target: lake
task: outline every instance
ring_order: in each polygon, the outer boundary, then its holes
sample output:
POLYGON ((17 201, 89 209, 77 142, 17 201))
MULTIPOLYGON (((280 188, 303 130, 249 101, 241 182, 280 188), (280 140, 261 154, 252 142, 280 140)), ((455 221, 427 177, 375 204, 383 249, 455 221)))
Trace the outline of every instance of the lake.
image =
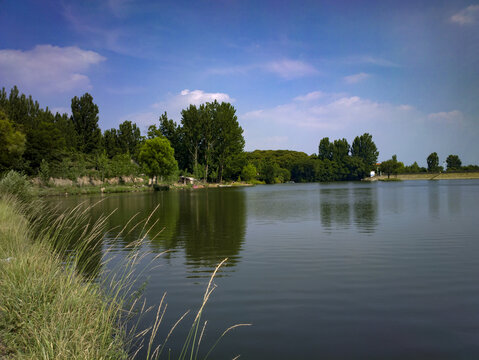
MULTIPOLYGON (((207 305, 204 317, 208 321, 201 349, 205 352, 225 329, 237 323, 253 323, 251 327, 236 328, 223 339, 209 358, 214 359, 231 359, 238 354, 247 359, 479 359, 479 180, 453 180, 449 181, 411 181, 397 182, 264 185, 247 188, 230 188, 109 195, 91 211, 94 217, 118 209, 109 219, 108 226, 111 230, 105 235, 104 246, 118 257, 107 265, 114 268, 117 261, 128 254, 128 245, 138 233, 115 239, 118 229, 137 213, 137 220, 144 219, 159 205, 151 220, 156 221, 142 249, 153 252, 138 265, 139 283, 146 282, 144 293, 150 305, 158 304, 165 290, 168 307, 160 332, 160 340, 164 339, 172 324, 188 309, 196 310, 199 306, 211 272, 223 258, 230 259, 215 280, 217 287, 207 305), (148 265, 154 255, 165 250, 170 251, 148 265)), ((174 358, 179 353, 192 318, 191 314, 175 332, 169 343, 174 358)), ((95 202, 101 197, 69 197, 61 200, 66 207, 82 201, 95 202)), ((139 323, 143 326, 153 322, 153 313, 139 323)))

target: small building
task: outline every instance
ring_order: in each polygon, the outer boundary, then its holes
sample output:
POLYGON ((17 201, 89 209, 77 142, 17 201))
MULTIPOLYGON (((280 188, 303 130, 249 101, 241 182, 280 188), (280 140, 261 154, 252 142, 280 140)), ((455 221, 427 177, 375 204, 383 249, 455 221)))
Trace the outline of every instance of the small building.
POLYGON ((180 183, 181 181, 184 185, 193 184, 197 181, 195 178, 191 177, 184 176, 180 176, 180 183))
POLYGON ((370 171, 370 177, 374 177, 375 175, 375 171, 370 171))

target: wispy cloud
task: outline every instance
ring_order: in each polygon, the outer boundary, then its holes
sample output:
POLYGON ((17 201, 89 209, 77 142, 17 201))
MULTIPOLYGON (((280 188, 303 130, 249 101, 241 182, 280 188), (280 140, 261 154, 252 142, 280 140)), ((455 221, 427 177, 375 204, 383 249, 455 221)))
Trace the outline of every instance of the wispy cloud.
MULTIPOLYGON (((137 57, 144 57, 143 52, 139 50, 140 44, 146 41, 144 38, 141 43, 137 41, 138 37, 127 31, 126 26, 107 26, 93 17, 84 15, 80 7, 76 7, 64 4, 62 10, 63 16, 70 25, 77 33, 87 37, 94 47, 105 49, 119 54, 137 57)), ((105 16, 109 13, 113 13, 117 17, 123 17, 126 4, 130 1, 108 1, 109 11, 105 16)))
POLYGON ((272 73, 285 79, 289 80, 302 77, 318 75, 319 71, 312 65, 303 61, 287 59, 283 59, 259 64, 253 64, 241 65, 226 67, 210 69, 208 73, 221 75, 236 74, 245 74, 257 70, 272 73))
POLYGON ((400 65, 392 61, 378 57, 373 56, 369 55, 355 55, 353 56, 349 56, 343 59, 343 62, 349 64, 366 64, 378 66, 383 67, 399 67, 400 65))
POLYGON ((352 124, 371 119, 380 119, 392 106, 375 102, 355 96, 345 96, 337 98, 334 95, 321 93, 321 96, 315 95, 321 92, 314 92, 294 98, 292 102, 268 109, 262 109, 246 113, 243 118, 249 120, 253 119, 290 124, 304 128, 329 129, 334 130, 343 129, 352 124))
POLYGON ((479 5, 471 5, 466 8, 453 15, 450 19, 451 21, 460 25, 465 25, 474 24, 478 22, 479 18, 479 5))
POLYGON ((90 67, 106 60, 106 58, 95 52, 81 49, 75 46, 71 47, 61 47, 50 45, 37 45, 33 49, 24 51, 20 50, 6 49, 0 50, 0 78, 11 86, 15 84, 26 88, 30 90, 35 90, 41 92, 62 92, 74 89, 87 89, 91 87, 90 80, 85 73, 90 67))
POLYGON ((350 75, 343 78, 346 83, 350 84, 354 84, 362 81, 367 79, 371 77, 371 75, 363 72, 360 73, 351 75, 350 75))
POLYGON ((295 101, 311 101, 319 99, 326 95, 321 91, 315 91, 302 95, 301 95, 294 98, 295 101))
POLYGON ((285 60, 275 61, 263 65, 263 68, 267 71, 274 73, 285 79, 290 79, 320 74, 319 72, 315 67, 310 64, 306 63, 302 61, 294 60, 289 60, 285 60))
POLYGON ((288 137, 281 146, 286 148, 312 152, 317 152, 316 147, 305 149, 304 144, 317 144, 321 138, 327 136, 333 139, 346 137, 351 143, 355 136, 367 132, 372 134, 378 147, 381 151, 380 158, 385 159, 396 153, 401 161, 408 163, 415 161, 424 162, 428 154, 435 150, 443 155, 454 151, 458 153, 464 152, 477 133, 461 111, 457 110, 427 114, 408 104, 399 105, 386 102, 380 102, 352 95, 331 94, 318 91, 295 97, 289 102, 270 108, 257 109, 240 115, 239 119, 247 131, 247 148, 254 151, 254 146, 260 146, 262 139, 260 135, 267 128, 270 136, 280 136, 287 131, 288 137), (403 144, 415 144, 414 146, 398 145, 398 135, 403 144))
POLYGON ((464 119, 464 116, 462 112, 458 110, 454 110, 449 112, 444 112, 432 113, 428 115, 428 119, 439 122, 444 122, 456 124, 456 125, 462 123, 464 119))

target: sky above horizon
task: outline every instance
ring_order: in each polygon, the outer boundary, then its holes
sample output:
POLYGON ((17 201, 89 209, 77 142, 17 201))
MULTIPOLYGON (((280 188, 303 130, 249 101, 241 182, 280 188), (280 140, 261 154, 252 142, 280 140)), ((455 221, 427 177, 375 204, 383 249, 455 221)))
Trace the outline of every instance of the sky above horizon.
POLYGON ((479 164, 479 1, 388 1, 250 1, 246 0, 148 1, 118 0, 94 1, 14 1, 0 0, 0 86, 9 90, 14 85, 54 111, 69 112, 71 98, 89 91, 100 110, 100 127, 104 130, 115 127, 125 120, 136 122, 144 132, 165 110, 176 122, 181 119, 180 111, 190 105, 214 100, 231 102, 237 110, 238 121, 244 130, 247 151, 258 149, 287 149, 315 153, 321 138, 345 138, 351 143, 355 136, 370 132, 380 152, 379 161, 389 159, 394 154, 407 165, 415 161, 424 167, 429 153, 438 152, 441 164, 449 154, 458 154, 464 164, 479 164))

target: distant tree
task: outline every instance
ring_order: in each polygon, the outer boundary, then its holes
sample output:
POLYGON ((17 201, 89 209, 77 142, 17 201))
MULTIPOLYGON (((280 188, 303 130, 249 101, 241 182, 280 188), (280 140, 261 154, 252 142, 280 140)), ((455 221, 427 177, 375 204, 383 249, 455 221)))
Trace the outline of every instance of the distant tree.
POLYGON ((122 153, 124 154, 129 153, 135 159, 141 140, 141 134, 140 130, 135 123, 133 123, 130 121, 125 121, 119 125, 118 136, 118 143, 122 153))
POLYGON ((427 168, 428 172, 436 172, 438 171, 439 163, 439 158, 436 152, 432 152, 427 158, 427 168))
POLYGON ((43 159, 48 162, 56 161, 60 161, 62 156, 63 150, 65 147, 65 139, 58 128, 57 128, 53 122, 45 121, 40 121, 37 126, 27 133, 27 142, 28 146, 25 151, 24 158, 29 164, 31 169, 30 172, 36 173, 35 169, 38 169, 43 159))
POLYGON ((253 164, 249 163, 243 167, 241 174, 241 178, 246 181, 248 182, 249 181, 256 179, 257 175, 257 170, 255 166, 253 164))
POLYGON ((405 166, 404 171, 407 173, 419 173, 427 170, 424 168, 418 167, 420 166, 416 163, 418 162, 414 162, 413 164, 409 166, 405 166))
POLYGON ((175 141, 177 141, 178 133, 178 125, 173 120, 168 118, 167 113, 166 111, 160 116, 159 121, 160 125, 159 126, 159 130, 161 134, 169 140, 172 146, 173 148, 174 146, 175 141))
POLYGON ((98 125, 99 116, 98 115, 99 111, 97 105, 93 103, 93 98, 90 94, 86 93, 80 98, 74 97, 71 102, 72 117, 71 118, 78 136, 78 142, 77 146, 79 151, 88 154, 96 153, 101 147, 101 131, 98 125))
POLYGON ((167 112, 164 112, 159 119, 159 126, 158 133, 167 138, 169 141, 175 152, 175 157, 178 163, 179 169, 187 169, 189 166, 189 155, 188 151, 185 146, 183 139, 184 133, 179 125, 174 121, 167 116, 167 112))
POLYGON ((458 155, 449 155, 446 160, 447 168, 448 171, 460 170, 461 168, 462 163, 458 155))
POLYGON ((191 157, 191 168, 195 177, 197 177, 199 159, 203 137, 202 132, 202 123, 200 119, 200 113, 198 108, 194 105, 190 105, 187 109, 182 110, 181 114, 182 116, 181 120, 183 136, 183 140, 186 147, 191 157))
POLYGON ((9 120, 4 112, 0 109, 0 171, 13 168, 17 162, 21 161, 21 157, 25 149, 26 138, 24 134, 14 128, 13 123, 9 120))
POLYGON ((113 158, 113 157, 122 153, 122 150, 120 146, 119 141, 117 130, 114 128, 108 130, 107 131, 106 129, 103 135, 103 146, 106 153, 109 158, 113 158))
POLYGON ((334 161, 341 162, 346 158, 349 156, 350 148, 349 144, 345 138, 342 139, 334 140, 332 147, 332 160, 334 161))
POLYGON ((54 117, 54 121, 55 127, 59 129, 60 133, 64 139, 65 149, 69 151, 76 149, 77 145, 77 138, 78 136, 71 118, 66 113, 62 114, 56 113, 54 117))
POLYGON ((243 130, 237 120, 236 111, 234 107, 229 103, 222 102, 221 104, 216 101, 207 105, 211 108, 214 123, 216 128, 214 132, 216 136, 215 147, 213 155, 218 167, 218 178, 219 182, 222 182, 224 169, 228 159, 241 153, 243 150, 245 142, 243 135, 243 130))
POLYGON ((146 140, 140 148, 139 156, 139 160, 146 174, 152 178, 156 176, 157 178, 160 177, 169 176, 175 173, 178 169, 177 162, 174 157, 174 151, 169 142, 166 138, 155 138, 146 140))
POLYGON ((392 159, 388 160, 382 162, 380 166, 380 171, 386 174, 387 174, 389 180, 391 174, 397 174, 402 164, 397 161, 397 156, 393 154, 392 159))
POLYGON ((147 134, 147 139, 152 139, 157 137, 161 137, 163 136, 161 132, 156 125, 151 125, 148 127, 147 134))
POLYGON ((324 137, 326 138, 321 139, 318 148, 318 158, 321 160, 326 160, 324 159, 332 160, 332 154, 333 152, 332 145, 330 142, 328 137, 324 137))
POLYGON ((372 139, 372 135, 368 134, 369 133, 364 133, 364 134, 355 138, 351 147, 351 155, 361 158, 366 166, 371 169, 376 164, 379 153, 375 144, 372 139))

